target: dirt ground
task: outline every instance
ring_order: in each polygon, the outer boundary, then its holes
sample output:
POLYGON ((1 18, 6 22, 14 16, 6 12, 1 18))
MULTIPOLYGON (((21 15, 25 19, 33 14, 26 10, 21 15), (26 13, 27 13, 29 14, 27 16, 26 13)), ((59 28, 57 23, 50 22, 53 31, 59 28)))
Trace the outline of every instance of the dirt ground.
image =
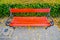
POLYGON ((60 18, 54 18, 54 24, 59 27, 57 28, 60 28, 60 18))

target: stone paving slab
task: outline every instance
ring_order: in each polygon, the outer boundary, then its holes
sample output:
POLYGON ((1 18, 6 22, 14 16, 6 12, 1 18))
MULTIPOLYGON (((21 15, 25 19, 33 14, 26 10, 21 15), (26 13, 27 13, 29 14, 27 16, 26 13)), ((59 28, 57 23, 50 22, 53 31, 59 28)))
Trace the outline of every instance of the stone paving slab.
POLYGON ((27 28, 17 28, 14 32, 13 37, 12 35, 12 40, 60 40, 60 32, 57 28, 57 27, 52 26, 50 27, 46 30, 38 27, 37 29, 31 28, 30 30, 27 28))
POLYGON ((48 29, 44 29, 40 27, 31 27, 33 28, 21 27, 17 28, 14 30, 10 27, 6 27, 4 28, 3 25, 0 25, 0 31, 1 35, 0 36, 0 40, 60 40, 60 30, 59 32, 58 27, 54 26, 49 27, 48 29), (8 30, 9 32, 4 33, 4 29, 7 29, 6 28, 10 29, 8 30), (7 36, 7 34, 9 35, 11 36, 7 36), (2 34, 1 32, 2 29, 2 34), (6 35, 5 36, 5 34, 6 34, 6 35))
MULTIPOLYGON (((23 27, 17 28, 14 30, 11 28, 7 26, 5 26, 5 25, 0 23, 0 40, 60 40, 60 29, 59 31, 57 26, 52 26, 50 27, 46 30, 40 27, 31 28, 23 27), (8 32, 4 33, 4 29, 5 29, 8 28, 10 30, 8 32), (9 35, 11 36, 6 36, 9 35), (6 34, 6 35, 5 36, 5 34, 6 34)), ((2 21, 0 20, 2 23, 6 21, 3 20, 2 21)), ((6 20, 6 19, 5 18, 5 20, 6 20)))

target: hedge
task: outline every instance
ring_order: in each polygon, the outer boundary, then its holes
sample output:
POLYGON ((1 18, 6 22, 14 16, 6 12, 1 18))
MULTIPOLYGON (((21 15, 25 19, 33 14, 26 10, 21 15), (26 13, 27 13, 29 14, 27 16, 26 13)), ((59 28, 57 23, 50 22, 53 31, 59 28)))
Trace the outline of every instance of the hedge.
MULTIPOLYGON (((9 13, 9 8, 51 8, 51 12, 50 12, 52 17, 60 17, 60 4, 56 4, 52 5, 47 3, 41 3, 43 4, 37 3, 33 3, 35 4, 4 4, 0 5, 0 17, 10 16, 9 15, 10 11, 9 13)), ((19 14, 15 14, 15 15, 20 16, 42 16, 42 14, 38 13, 30 13, 32 14, 27 13, 21 14, 23 13, 19 14)), ((45 15, 44 13, 43 15, 45 15)))

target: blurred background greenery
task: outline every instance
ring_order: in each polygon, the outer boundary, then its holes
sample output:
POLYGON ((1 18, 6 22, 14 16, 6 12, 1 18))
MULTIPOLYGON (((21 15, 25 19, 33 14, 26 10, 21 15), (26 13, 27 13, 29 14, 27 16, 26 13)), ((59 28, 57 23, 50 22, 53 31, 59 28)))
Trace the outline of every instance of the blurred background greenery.
MULTIPOLYGON (((0 17, 9 16, 10 12, 9 13, 9 8, 50 8, 51 10, 50 14, 51 14, 52 17, 60 17, 60 4, 57 4, 53 5, 53 6, 46 3, 41 4, 39 3, 35 3, 31 4, 4 4, 0 5, 0 11, 1 9, 0 13, 0 17)), ((37 15, 36 14, 36 13, 31 13, 31 15, 29 16, 43 16, 41 15, 39 14, 41 13, 37 13, 37 15)), ((27 15, 26 14, 26 13, 23 14, 20 15, 20 16, 28 16, 30 13, 27 13, 27 15)), ((20 14, 14 14, 17 16, 19 16, 19 15, 20 14)), ((45 14, 44 13, 44 15, 45 15, 45 14)))
POLYGON ((45 3, 54 4, 55 3, 60 4, 60 0, 0 0, 0 4, 8 4, 6 3, 11 4, 26 4, 29 3, 27 4, 34 3, 45 3))
MULTIPOLYGON (((60 0, 0 0, 0 17, 10 16, 9 15, 10 11, 9 13, 9 7, 12 8, 51 8, 51 12, 50 12, 52 17, 60 17, 60 0)), ((27 15, 26 14, 26 13, 23 15, 24 14, 20 14, 21 17, 22 16, 41 16, 39 13, 36 15, 36 12, 35 14, 31 14, 29 15, 29 14, 28 12, 27 15)), ((15 14, 15 15, 19 16, 19 15, 19 14, 15 14)), ((44 13, 44 15, 45 15, 45 14, 44 13)))

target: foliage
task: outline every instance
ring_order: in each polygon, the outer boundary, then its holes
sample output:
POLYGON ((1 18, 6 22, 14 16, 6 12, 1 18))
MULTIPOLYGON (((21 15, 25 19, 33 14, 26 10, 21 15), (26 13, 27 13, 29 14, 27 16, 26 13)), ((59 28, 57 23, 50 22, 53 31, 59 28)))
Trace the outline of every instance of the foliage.
MULTIPOLYGON (((47 3, 41 3, 43 4, 38 3, 34 3, 32 4, 1 4, 0 7, 0 17, 2 17, 9 16, 10 12, 9 13, 9 8, 51 8, 51 12, 50 12, 52 17, 56 17, 59 16, 60 18, 60 4, 56 4, 52 5, 47 3)), ((20 16, 42 16, 42 14, 38 13, 30 13, 32 14, 28 13, 21 14, 23 13, 19 14, 15 14, 15 15, 20 16)), ((44 13, 44 15, 45 15, 45 14, 44 13)))

